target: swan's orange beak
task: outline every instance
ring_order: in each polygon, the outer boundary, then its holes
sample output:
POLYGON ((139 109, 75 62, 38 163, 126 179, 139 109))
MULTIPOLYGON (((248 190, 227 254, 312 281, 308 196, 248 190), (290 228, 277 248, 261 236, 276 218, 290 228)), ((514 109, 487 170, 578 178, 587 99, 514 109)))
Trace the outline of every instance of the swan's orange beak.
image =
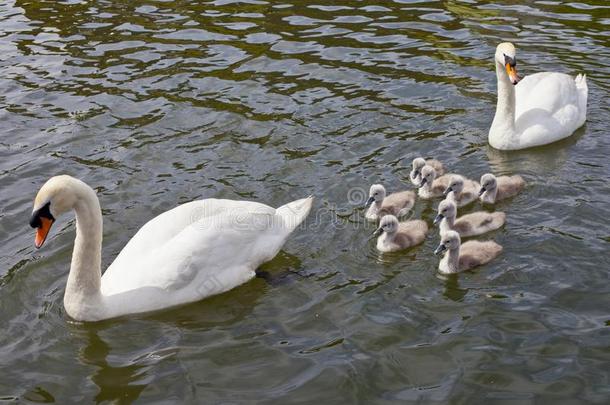
POLYGON ((520 78, 519 78, 517 73, 516 66, 511 66, 511 64, 510 63, 506 63, 506 70, 510 80, 511 81, 513 85, 515 85, 519 82, 520 78))
POLYGON ((50 202, 47 202, 45 205, 38 209, 33 212, 29 223, 32 228, 36 228, 35 245, 36 248, 40 248, 44 243, 47 237, 52 225, 55 220, 54 216, 50 213, 50 202))
POLYGON ((38 248, 42 247, 47 237, 52 225, 54 221, 51 219, 43 217, 40 217, 40 227, 37 227, 35 239, 35 247, 38 248))

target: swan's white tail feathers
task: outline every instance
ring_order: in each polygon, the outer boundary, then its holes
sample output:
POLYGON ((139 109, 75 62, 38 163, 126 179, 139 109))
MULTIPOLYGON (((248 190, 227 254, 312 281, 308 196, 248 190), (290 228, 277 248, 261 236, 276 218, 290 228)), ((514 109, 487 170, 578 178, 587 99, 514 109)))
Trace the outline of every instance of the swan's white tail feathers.
POLYGON ((276 214, 283 218, 286 228, 291 232, 299 226, 305 219, 308 215, 312 207, 314 199, 313 196, 309 196, 309 197, 290 202, 290 203, 283 205, 276 209, 276 214))
POLYGON ((579 126, 581 126, 586 120, 587 103, 588 95, 588 88, 586 80, 586 74, 578 74, 575 79, 575 84, 577 89, 579 93, 579 101, 580 113, 579 126))
POLYGON ((578 74, 575 79, 575 81, 577 88, 587 91, 586 74, 578 74))

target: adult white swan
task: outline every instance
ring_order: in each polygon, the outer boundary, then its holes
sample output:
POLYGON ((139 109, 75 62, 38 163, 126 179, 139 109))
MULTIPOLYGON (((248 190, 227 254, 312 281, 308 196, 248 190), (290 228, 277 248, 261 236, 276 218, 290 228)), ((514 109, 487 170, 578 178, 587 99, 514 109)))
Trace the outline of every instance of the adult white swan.
POLYGON ((80 321, 95 321, 130 314, 157 310, 199 300, 231 289, 253 278, 257 267, 275 256, 289 235, 308 215, 313 201, 312 197, 291 202, 276 209, 256 202, 209 199, 195 201, 181 205, 156 217, 145 224, 127 244, 102 276, 101 271, 102 217, 99 201, 93 189, 80 180, 66 175, 50 178, 42 187, 35 198, 30 225, 37 229, 35 243, 37 249, 42 246, 55 219, 63 213, 74 209, 76 216, 76 237, 64 299, 65 310, 70 317, 80 321))
POLYGON ((496 112, 489 133, 489 143, 493 148, 505 150, 517 150, 551 143, 567 137, 584 124, 586 117, 587 92, 586 75, 579 74, 575 79, 566 74, 553 72, 542 72, 527 76, 520 80, 516 71, 516 50, 512 43, 502 43, 497 46, 495 58, 498 92, 496 112))

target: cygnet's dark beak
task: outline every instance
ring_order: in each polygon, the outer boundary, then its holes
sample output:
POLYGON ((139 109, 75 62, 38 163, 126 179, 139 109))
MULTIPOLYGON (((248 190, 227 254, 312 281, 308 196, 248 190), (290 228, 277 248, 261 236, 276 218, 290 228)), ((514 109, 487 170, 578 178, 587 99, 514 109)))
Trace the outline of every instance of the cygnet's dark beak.
POLYGON ((481 189, 479 191, 478 195, 479 197, 483 195, 482 194, 486 191, 486 188, 485 187, 481 187, 481 189))
POLYGON ((435 218, 433 222, 434 226, 435 225, 441 221, 444 217, 442 214, 438 214, 435 218))
POLYGON ((441 253, 446 250, 446 246, 445 245, 441 243, 434 252, 435 255, 437 255, 441 253))
POLYGON ((374 197, 372 196, 370 197, 369 197, 365 203, 365 208, 370 206, 373 202, 374 201, 374 197))

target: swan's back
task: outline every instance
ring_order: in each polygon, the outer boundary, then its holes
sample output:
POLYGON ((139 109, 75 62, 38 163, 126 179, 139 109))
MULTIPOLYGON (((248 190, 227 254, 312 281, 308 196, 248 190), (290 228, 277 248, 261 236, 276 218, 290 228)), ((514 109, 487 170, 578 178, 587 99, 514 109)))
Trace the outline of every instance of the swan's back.
POLYGON ((145 224, 129 242, 102 276, 102 294, 111 295, 145 288, 155 290, 154 296, 165 296, 180 303, 192 301, 230 289, 250 279, 259 265, 275 256, 291 232, 305 219, 312 205, 312 197, 292 202, 277 209, 255 202, 209 199, 184 204, 162 214, 145 224))
POLYGON ((585 75, 579 75, 575 78, 563 73, 551 72, 542 72, 524 77, 515 87, 515 127, 518 132, 523 132, 523 136, 540 137, 546 138, 538 141, 532 140, 534 144, 546 143, 566 137, 573 133, 576 129, 583 125, 586 119, 587 87, 585 75))

